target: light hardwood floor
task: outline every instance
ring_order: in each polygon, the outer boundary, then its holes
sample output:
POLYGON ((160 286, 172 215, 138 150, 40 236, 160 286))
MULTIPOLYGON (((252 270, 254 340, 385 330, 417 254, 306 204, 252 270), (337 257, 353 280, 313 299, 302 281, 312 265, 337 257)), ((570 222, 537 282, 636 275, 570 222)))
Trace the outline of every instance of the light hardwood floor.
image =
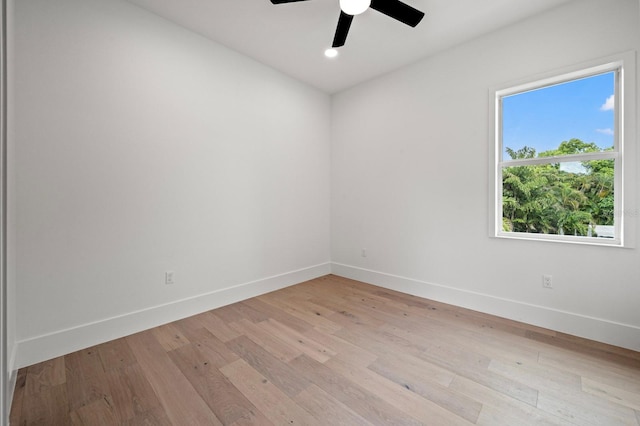
POLYGON ((431 301, 330 275, 32 366, 20 370, 11 415, 12 425, 53 424, 115 425, 393 425, 640 425, 640 353, 601 344, 431 301))

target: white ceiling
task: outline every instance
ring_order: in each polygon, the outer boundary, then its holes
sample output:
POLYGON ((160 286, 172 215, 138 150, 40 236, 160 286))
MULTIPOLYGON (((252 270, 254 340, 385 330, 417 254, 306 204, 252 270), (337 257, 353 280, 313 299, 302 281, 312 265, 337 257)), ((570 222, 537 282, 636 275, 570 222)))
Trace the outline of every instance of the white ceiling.
POLYGON ((447 48, 542 12, 565 3, 570 0, 406 0, 406 3, 426 13, 418 27, 412 28, 371 9, 355 17, 345 46, 339 49, 339 57, 332 59, 325 58, 324 51, 332 42, 339 13, 339 0, 312 0, 276 5, 267 0, 128 0, 128 1, 276 69, 329 93, 333 93, 414 62, 447 48))

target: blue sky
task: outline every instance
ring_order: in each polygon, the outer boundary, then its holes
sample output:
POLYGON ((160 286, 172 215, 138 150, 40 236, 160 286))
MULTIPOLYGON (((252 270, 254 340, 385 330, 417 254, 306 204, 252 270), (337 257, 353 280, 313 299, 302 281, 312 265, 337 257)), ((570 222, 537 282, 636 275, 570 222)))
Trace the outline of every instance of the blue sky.
POLYGON ((577 138, 585 142, 594 142, 602 149, 613 145, 614 114, 613 110, 614 72, 604 74, 506 97, 503 98, 503 146, 517 150, 526 145, 535 148, 537 153, 556 148, 562 141, 577 138))

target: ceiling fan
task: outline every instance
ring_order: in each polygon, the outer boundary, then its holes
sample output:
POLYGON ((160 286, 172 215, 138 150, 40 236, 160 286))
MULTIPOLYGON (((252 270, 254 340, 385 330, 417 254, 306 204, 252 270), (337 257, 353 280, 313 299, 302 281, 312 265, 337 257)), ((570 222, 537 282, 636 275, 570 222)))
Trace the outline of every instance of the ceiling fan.
MULTIPOLYGON (((334 48, 344 46, 354 16, 364 12, 370 8, 397 20, 412 27, 417 26, 424 16, 424 13, 398 0, 340 0, 340 14, 332 46, 334 48)), ((307 0, 270 0, 274 4, 279 4, 297 2, 307 0)))

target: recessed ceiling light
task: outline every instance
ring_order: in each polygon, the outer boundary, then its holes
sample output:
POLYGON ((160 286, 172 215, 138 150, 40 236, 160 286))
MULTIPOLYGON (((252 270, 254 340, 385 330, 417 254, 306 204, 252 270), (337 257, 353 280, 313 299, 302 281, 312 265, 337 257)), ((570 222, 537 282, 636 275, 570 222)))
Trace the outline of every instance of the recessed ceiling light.
POLYGON ((334 58, 339 55, 337 50, 333 48, 330 48, 326 50, 325 51, 324 53, 326 57, 330 58, 334 58))

